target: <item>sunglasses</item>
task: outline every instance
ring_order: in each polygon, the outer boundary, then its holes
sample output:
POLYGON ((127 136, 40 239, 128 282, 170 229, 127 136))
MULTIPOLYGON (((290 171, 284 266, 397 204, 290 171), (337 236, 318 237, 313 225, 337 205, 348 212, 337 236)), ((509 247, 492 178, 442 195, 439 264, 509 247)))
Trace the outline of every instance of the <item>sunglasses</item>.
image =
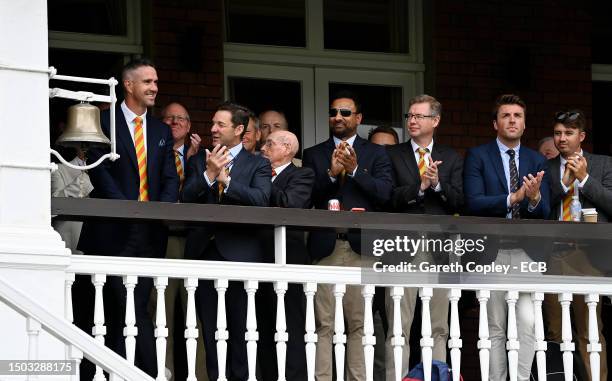
POLYGON ((329 117, 331 118, 336 117, 338 112, 339 112, 342 117, 349 117, 353 114, 352 110, 348 109, 344 109, 330 108, 329 111, 329 117))
POLYGON ((573 121, 577 119, 580 114, 579 112, 557 112, 555 115, 555 119, 560 122, 567 121, 573 121))

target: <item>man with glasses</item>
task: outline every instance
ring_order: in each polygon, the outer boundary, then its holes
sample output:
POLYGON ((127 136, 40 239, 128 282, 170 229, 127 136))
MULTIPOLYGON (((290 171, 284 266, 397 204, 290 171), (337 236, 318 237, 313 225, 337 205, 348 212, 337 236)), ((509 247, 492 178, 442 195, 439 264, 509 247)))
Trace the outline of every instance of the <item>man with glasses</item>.
MULTIPOLYGON (((328 200, 339 199, 343 211, 361 207, 367 211, 377 211, 388 201, 392 187, 391 166, 384 147, 371 143, 357 135, 357 127, 362 120, 361 107, 355 95, 349 92, 341 92, 333 96, 329 112, 329 125, 332 136, 326 141, 304 151, 303 162, 305 167, 312 168, 316 174, 312 198, 316 209, 328 209, 328 200)), ((326 231, 312 231, 308 242, 311 258, 315 264, 335 266, 360 266, 360 237, 358 233, 338 234, 326 231)), ((365 380, 365 367, 362 341, 364 321, 364 303, 360 287, 348 286, 343 299, 344 315, 347 320, 347 380, 365 380)), ((334 310, 335 302, 332 285, 319 285, 315 302, 318 341, 316 355, 316 380, 332 380, 332 338, 334 331, 334 310)))
MULTIPOLYGON (((240 105, 230 102, 225 102, 218 107, 213 117, 211 131, 214 148, 210 150, 201 150, 190 159, 187 165, 187 175, 182 194, 183 202, 210 204, 254 206, 268 206, 271 189, 271 169, 269 161, 262 156, 254 155, 243 149, 242 140, 251 111, 240 105)), ((188 232, 185 248, 185 258, 221 261, 252 262, 265 262, 266 258, 257 235, 248 229, 213 224, 194 227, 188 232)), ((227 299, 227 318, 229 335, 228 346, 228 379, 246 380, 248 376, 246 345, 244 338, 247 312, 247 297, 242 282, 230 282, 226 293, 227 299)), ((216 380, 225 369, 218 369, 215 333, 217 325, 217 293, 212 280, 199 280, 196 304, 199 316, 202 322, 208 374, 210 380, 216 380)))
MULTIPOLYGON (((409 100, 409 110, 406 116, 406 128, 410 136, 409 142, 387 147, 393 170, 394 187, 391 198, 393 211, 417 214, 451 215, 459 212, 463 203, 463 183, 462 179, 463 161, 460 155, 449 147, 434 142, 434 133, 440 123, 442 106, 435 98, 428 95, 419 95, 409 100)), ((432 322, 432 336, 434 340, 433 359, 446 362, 446 343, 448 336, 448 301, 447 290, 435 289, 430 303, 432 322)), ((418 288, 405 288, 401 304, 402 332, 406 341, 402 354, 401 378, 408 373, 410 350, 409 342, 418 288)), ((393 314, 393 302, 389 294, 386 301, 387 315, 390 319, 386 347, 386 369, 388 381, 396 380, 392 341, 393 314)), ((419 252, 412 261, 441 262, 442 259, 449 259, 440 253, 419 252)))
MULTIPOLYGON (((609 222, 612 218, 612 157, 592 154, 583 150, 582 143, 586 136, 586 117, 581 110, 560 111, 555 115, 553 135, 554 143, 560 154, 548 162, 548 175, 551 186, 551 199, 550 204, 552 220, 572 221, 570 206, 575 190, 583 208, 596 208, 598 221, 609 222)), ((581 276, 587 275, 602 276, 602 269, 598 269, 592 262, 591 252, 597 255, 602 255, 596 242, 579 241, 570 243, 555 243, 549 263, 549 271, 555 274, 581 276)), ((574 317, 571 324, 575 327, 578 350, 587 374, 587 379, 591 379, 591 371, 589 355, 587 351, 589 322, 588 308, 582 295, 576 294, 573 298, 572 309, 574 317)), ((547 339, 558 343, 562 342, 561 327, 561 307, 555 295, 546 294, 544 304, 544 311, 547 322, 547 339)), ((607 380, 607 362, 606 343, 602 331, 600 304, 598 303, 597 310, 599 341, 602 346, 600 354, 600 380, 607 380)))
MULTIPOLYGON (((549 214, 549 188, 548 179, 544 176, 546 165, 545 158, 537 152, 528 148, 521 144, 521 138, 525 129, 526 106, 523 100, 515 95, 509 94, 498 96, 492 111, 493 126, 497 133, 497 138, 491 142, 468 150, 464 164, 464 193, 467 212, 472 215, 517 219, 546 219, 549 214)), ((491 343, 489 376, 491 381, 505 381, 508 373, 506 353, 507 304, 505 298, 506 293, 501 291, 492 291, 487 307, 491 343)), ((509 240, 489 238, 486 245, 486 254, 479 255, 479 261, 520 267, 520 262, 540 261, 543 250, 540 243, 525 237, 509 240)), ((516 317, 519 346, 518 353, 518 381, 528 381, 535 351, 534 312, 530 294, 521 293, 516 304, 516 317)))

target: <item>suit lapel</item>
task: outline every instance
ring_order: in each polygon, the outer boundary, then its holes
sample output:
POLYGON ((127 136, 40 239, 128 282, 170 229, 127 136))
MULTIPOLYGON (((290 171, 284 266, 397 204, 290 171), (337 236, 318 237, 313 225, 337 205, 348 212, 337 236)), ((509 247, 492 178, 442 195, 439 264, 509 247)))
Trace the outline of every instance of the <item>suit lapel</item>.
POLYGON ((121 107, 117 107, 116 114, 116 134, 118 135, 118 139, 121 143, 125 151, 130 159, 132 164, 138 174, 138 167, 134 142, 131 135, 127 124, 126 119, 121 107))
MULTIPOLYGON (((158 129, 154 128, 152 118, 150 117, 150 113, 147 113, 147 172, 150 181, 152 173, 154 173, 153 169, 156 167, 158 151, 159 153, 158 144, 162 143, 161 138, 158 133, 158 129)), ((167 142, 163 142, 164 145, 167 142)))
POLYGON ((489 156, 490 158, 500 183, 503 187, 504 191, 509 190, 507 181, 505 177, 504 169, 502 161, 502 156, 496 141, 495 140, 488 146, 489 156))
POLYGON ((355 140, 353 144, 353 149, 354 149, 357 156, 358 166, 365 168, 365 164, 362 164, 361 161, 366 159, 365 158, 366 140, 365 140, 361 138, 357 135, 355 140))
POLYGON ((402 152, 401 156, 409 172, 409 178, 421 178, 418 171, 418 167, 414 154, 412 150, 412 146, 410 141, 404 143, 401 148, 402 152))
POLYGON ((230 174, 233 178, 241 178, 241 175, 243 171, 245 165, 246 164, 242 162, 246 160, 249 155, 244 148, 243 148, 233 160, 233 164, 231 169, 230 174))
POLYGON ((517 163, 518 167, 519 179, 519 187, 521 186, 523 181, 523 177, 528 175, 531 169, 535 169, 535 165, 532 161, 532 157, 526 150, 522 144, 519 151, 519 162, 517 163))
POLYGON ((281 188, 284 188, 291 173, 296 170, 296 168, 291 162, 275 179, 273 183, 277 186, 281 188))

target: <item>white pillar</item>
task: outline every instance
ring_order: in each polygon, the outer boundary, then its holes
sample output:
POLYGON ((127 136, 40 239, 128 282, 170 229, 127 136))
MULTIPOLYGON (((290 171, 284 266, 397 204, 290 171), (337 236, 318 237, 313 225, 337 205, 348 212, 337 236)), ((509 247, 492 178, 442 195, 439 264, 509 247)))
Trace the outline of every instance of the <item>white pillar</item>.
MULTIPOLYGON (((48 68, 47 2, 43 0, 18 1, 0 0, 0 55, 0 103, 4 112, 0 112, 0 124, 2 131, 0 148, 0 276, 45 308, 58 316, 64 316, 64 271, 69 262, 69 251, 50 225, 49 117, 48 74, 42 72, 13 70, 6 67, 25 67, 44 70, 48 68)), ((4 305, 0 305, 0 337, 11 345, 0 346, 0 358, 6 359, 25 358, 27 353, 26 342, 23 338, 24 318, 4 305)), ((42 331, 39 343, 39 356, 46 359, 62 359, 65 352, 63 344, 42 331)))

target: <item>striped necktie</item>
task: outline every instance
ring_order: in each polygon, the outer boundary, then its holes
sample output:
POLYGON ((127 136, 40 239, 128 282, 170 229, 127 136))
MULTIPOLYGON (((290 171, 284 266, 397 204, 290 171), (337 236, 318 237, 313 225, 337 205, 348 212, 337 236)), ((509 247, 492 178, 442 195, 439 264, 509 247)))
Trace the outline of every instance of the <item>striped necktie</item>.
MULTIPOLYGON (((218 195, 219 203, 222 199, 222 198, 225 187, 224 183, 223 183, 219 181, 217 182, 218 186, 218 195)), ((227 166, 222 170, 224 170, 226 175, 229 175, 230 171, 228 166, 227 166)))
POLYGON ((147 170, 146 153, 144 139, 143 124, 143 120, 140 116, 136 116, 133 121, 135 123, 134 138, 136 153, 139 176, 139 194, 138 201, 149 201, 148 189, 147 170))
MULTIPOLYGON (((574 183, 572 183, 569 187, 567 194, 564 197, 562 201, 562 220, 565 221, 572 221, 571 209, 571 205, 574 193, 574 183)), ((567 162, 566 165, 567 167, 567 162)))
MULTIPOLYGON (((505 152, 509 155, 510 188, 510 192, 513 193, 517 192, 519 188, 519 184, 518 171, 516 165, 515 156, 516 152, 512 149, 510 149, 505 152)), ((511 213, 512 219, 520 219, 520 204, 516 202, 511 209, 511 213)))
POLYGON ((185 176, 184 175, 184 170, 181 159, 181 153, 177 150, 174 151, 175 160, 175 164, 177 172, 179 179, 180 188, 182 188, 185 176))
POLYGON ((425 154, 429 151, 427 148, 423 148, 419 147, 417 150, 419 154, 418 167, 420 176, 423 176, 427 168, 427 166, 425 160, 425 154))

